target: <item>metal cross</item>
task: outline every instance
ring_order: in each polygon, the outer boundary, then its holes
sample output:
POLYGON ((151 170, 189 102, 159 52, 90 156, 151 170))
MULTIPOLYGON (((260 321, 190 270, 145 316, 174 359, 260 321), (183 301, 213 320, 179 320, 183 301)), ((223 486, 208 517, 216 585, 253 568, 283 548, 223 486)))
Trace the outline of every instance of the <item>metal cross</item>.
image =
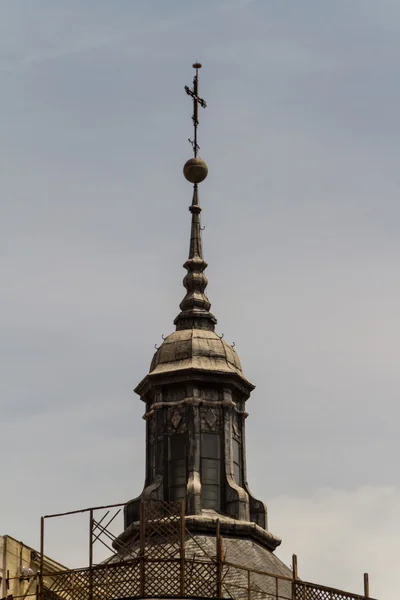
POLYGON ((194 63, 193 67, 196 71, 193 81, 193 91, 187 86, 185 86, 185 90, 187 94, 193 98, 193 114, 192 119, 194 127, 194 138, 193 140, 189 138, 189 142, 191 143, 194 153, 194 157, 197 157, 197 152, 199 149, 197 142, 197 128, 199 124, 198 117, 198 105, 204 108, 207 106, 205 100, 198 96, 198 70, 203 66, 199 63, 194 63))

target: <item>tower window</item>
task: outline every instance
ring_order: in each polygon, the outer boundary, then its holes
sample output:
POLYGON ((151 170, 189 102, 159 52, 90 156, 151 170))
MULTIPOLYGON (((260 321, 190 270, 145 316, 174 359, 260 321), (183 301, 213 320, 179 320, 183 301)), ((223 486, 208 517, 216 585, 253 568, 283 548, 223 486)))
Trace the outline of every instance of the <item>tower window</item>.
POLYGON ((240 445, 239 440, 233 439, 233 464, 234 478, 236 483, 240 486, 242 486, 242 470, 241 449, 240 445))
POLYGON ((169 491, 169 500, 180 500, 186 498, 187 472, 186 459, 186 443, 185 434, 177 434, 169 437, 168 469, 169 491))
POLYGON ((202 504, 204 508, 219 510, 221 501, 220 494, 221 472, 221 464, 220 457, 221 453, 220 444, 220 435, 212 433, 203 433, 201 436, 201 467, 202 499, 202 504))

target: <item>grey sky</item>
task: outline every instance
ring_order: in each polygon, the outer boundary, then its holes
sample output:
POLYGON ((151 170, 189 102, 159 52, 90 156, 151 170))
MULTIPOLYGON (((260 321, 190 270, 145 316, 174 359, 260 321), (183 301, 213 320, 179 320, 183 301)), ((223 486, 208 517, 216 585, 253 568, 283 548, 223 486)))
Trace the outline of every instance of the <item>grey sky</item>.
MULTIPOLYGON (((362 572, 370 571, 372 594, 386 600, 394 597, 400 532, 399 417, 400 376, 398 367, 399 313, 399 97, 400 5, 394 0, 274 0, 131 1, 75 0, 3 0, 0 4, 0 119, 2 296, 0 349, 3 459, 0 530, 37 547, 40 514, 129 499, 140 492, 143 482, 144 436, 143 407, 131 390, 148 370, 155 343, 172 330, 182 293, 183 264, 188 251, 190 187, 180 172, 190 153, 191 107, 182 87, 192 82, 191 62, 202 61, 201 90, 209 105, 201 114, 200 153, 209 165, 209 179, 200 187, 209 295, 220 333, 235 343, 247 377, 258 386, 248 404, 247 436, 250 486, 269 504, 270 531, 285 538, 279 554, 286 560, 297 551, 302 577, 361 591, 362 572)), ((71 535, 67 544, 53 541, 53 557, 72 565, 78 552, 71 535)))

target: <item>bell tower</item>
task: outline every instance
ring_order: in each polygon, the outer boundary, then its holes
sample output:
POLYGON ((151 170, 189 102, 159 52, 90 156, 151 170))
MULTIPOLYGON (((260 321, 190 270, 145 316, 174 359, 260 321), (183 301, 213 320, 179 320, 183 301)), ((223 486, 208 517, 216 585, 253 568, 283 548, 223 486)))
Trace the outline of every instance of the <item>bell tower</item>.
POLYGON ((146 438, 146 475, 144 488, 141 495, 127 504, 125 510, 125 529, 133 526, 139 519, 140 500, 185 500, 187 526, 196 532, 212 532, 217 519, 222 533, 255 538, 270 550, 274 550, 281 541, 268 532, 266 505, 254 497, 249 489, 246 466, 245 424, 247 416, 246 404, 254 387, 243 373, 239 358, 234 348, 215 332, 216 318, 210 311, 211 305, 205 293, 208 282, 205 273, 207 265, 203 257, 200 215, 199 186, 209 173, 206 163, 198 157, 198 143, 199 107, 206 108, 206 102, 198 95, 200 63, 194 63, 195 72, 192 89, 185 87, 186 92, 193 100, 193 117, 194 135, 191 141, 194 156, 187 161, 183 170, 185 178, 194 186, 190 208, 191 220, 189 255, 184 267, 187 271, 183 281, 186 293, 180 305, 180 311, 174 322, 176 330, 165 338, 153 357, 149 372, 134 390, 145 404, 146 438))

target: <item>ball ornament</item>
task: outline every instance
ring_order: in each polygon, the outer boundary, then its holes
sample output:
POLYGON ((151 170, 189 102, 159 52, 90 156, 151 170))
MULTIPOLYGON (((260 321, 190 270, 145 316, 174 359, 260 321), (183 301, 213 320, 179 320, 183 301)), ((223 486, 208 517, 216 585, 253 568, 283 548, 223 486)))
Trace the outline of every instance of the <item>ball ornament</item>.
POLYGON ((184 175, 187 180, 193 184, 197 184, 203 181, 207 177, 208 173, 208 168, 206 164, 202 159, 196 158, 190 158, 185 164, 183 170, 184 175))

